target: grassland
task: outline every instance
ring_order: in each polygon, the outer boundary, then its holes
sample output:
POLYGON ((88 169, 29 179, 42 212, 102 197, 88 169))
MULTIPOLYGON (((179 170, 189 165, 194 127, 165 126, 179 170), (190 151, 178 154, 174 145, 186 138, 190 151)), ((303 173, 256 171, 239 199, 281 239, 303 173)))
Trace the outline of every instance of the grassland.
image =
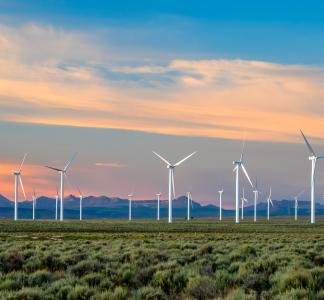
POLYGON ((177 221, 172 224, 152 221, 135 221, 131 222, 119 220, 95 221, 68 221, 61 223, 46 221, 39 222, 25 221, 0 221, 0 299, 172 299, 324 299, 324 219, 319 219, 317 225, 310 225, 308 219, 301 219, 297 223, 289 219, 274 219, 270 222, 261 221, 253 225, 250 219, 239 225, 234 224, 232 219, 220 223, 214 220, 177 221))

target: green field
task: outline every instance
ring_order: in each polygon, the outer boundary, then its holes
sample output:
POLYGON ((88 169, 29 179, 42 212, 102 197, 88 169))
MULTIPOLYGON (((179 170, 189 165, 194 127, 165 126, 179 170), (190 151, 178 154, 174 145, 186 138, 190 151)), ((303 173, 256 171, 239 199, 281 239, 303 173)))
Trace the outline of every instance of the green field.
POLYGON ((233 224, 232 218, 222 222, 206 219, 187 221, 177 220, 172 225, 165 222, 109 220, 105 221, 66 221, 62 223, 47 221, 38 222, 26 221, 0 221, 0 299, 324 299, 324 219, 318 219, 317 225, 310 225, 308 218, 295 222, 291 219, 274 218, 269 222, 264 221, 253 224, 249 218, 242 224, 233 224))

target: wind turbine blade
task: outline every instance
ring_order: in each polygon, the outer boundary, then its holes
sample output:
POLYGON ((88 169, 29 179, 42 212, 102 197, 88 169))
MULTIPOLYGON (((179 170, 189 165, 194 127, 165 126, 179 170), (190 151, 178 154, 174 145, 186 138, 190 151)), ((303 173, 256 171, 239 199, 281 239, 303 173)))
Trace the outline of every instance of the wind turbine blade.
POLYGON ((258 186, 257 179, 256 177, 255 184, 255 190, 258 191, 258 186))
POLYGON ((160 155, 157 153, 153 151, 152 150, 153 153, 168 165, 170 165, 172 164, 160 155))
POLYGON ((74 153, 70 160, 69 160, 63 170, 65 172, 66 172, 75 158, 77 154, 78 153, 74 153))
POLYGON ((19 169, 19 174, 21 172, 23 165, 27 156, 27 153, 25 153, 22 161, 19 169))
POLYGON ((316 157, 316 155, 313 149, 309 143, 306 137, 302 131, 301 129, 300 131, 302 136, 306 144, 306 145, 311 153, 312 154, 316 157))
POLYGON ((243 161, 243 157, 245 148, 245 136, 242 143, 242 148, 240 160, 242 162, 243 161))
POLYGON ((25 200, 27 200, 26 194, 24 188, 24 187, 21 176, 19 176, 19 179, 20 183, 23 193, 25 200))
POLYGON ((302 191, 298 193, 298 194, 294 197, 298 199, 305 191, 306 190, 302 190, 302 191))
POLYGON ((269 200, 271 204, 272 207, 273 205, 273 203, 271 197, 269 200))
POLYGON ((178 166, 186 160, 192 156, 197 153, 196 151, 192 153, 186 157, 175 164, 174 166, 178 166))
POLYGON ((66 179, 68 184, 72 190, 75 188, 77 188, 76 185, 73 185, 70 180, 66 173, 64 173, 64 175, 66 179))
POLYGON ((250 184, 253 189, 253 184, 250 178, 244 165, 245 164, 241 164, 242 169, 250 184))
POLYGON ((234 173, 237 169, 239 167, 237 166, 239 165, 236 165, 233 170, 234 173))
POLYGON ((53 167, 47 166, 44 167, 46 168, 60 172, 64 171, 63 170, 53 167))

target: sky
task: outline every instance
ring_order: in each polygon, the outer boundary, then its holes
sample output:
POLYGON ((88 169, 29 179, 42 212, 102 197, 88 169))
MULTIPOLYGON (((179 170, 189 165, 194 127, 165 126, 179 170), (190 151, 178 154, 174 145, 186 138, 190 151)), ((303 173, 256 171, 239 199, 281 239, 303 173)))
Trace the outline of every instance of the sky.
MULTIPOLYGON (((319 153, 324 152, 323 134, 324 90, 324 3, 320 1, 110 1, 56 0, 6 1, 0 0, 0 183, 0 193, 13 199, 13 170, 18 168, 25 151, 28 155, 23 171, 23 178, 29 199, 34 188, 39 194, 54 195, 58 182, 58 174, 46 169, 44 165, 62 167, 75 151, 79 153, 69 172, 71 184, 65 192, 76 194, 75 184, 79 186, 84 195, 103 195, 125 197, 133 190, 136 199, 153 199, 160 190, 167 197, 167 168, 152 153, 153 149, 174 163, 194 151, 198 153, 175 170, 176 195, 182 195, 190 190, 194 199, 204 204, 218 202, 217 190, 224 186, 224 205, 231 208, 234 203, 234 178, 232 161, 240 157, 242 139, 246 138, 245 163, 253 182, 257 178, 265 199, 271 185, 274 199, 291 198, 305 188, 304 199, 309 199, 310 164, 307 150, 299 134, 299 129, 303 130, 319 153)), ((324 171, 319 161, 316 192, 317 200, 322 202, 324 171)), ((244 178, 242 182, 252 203, 252 192, 244 178)))

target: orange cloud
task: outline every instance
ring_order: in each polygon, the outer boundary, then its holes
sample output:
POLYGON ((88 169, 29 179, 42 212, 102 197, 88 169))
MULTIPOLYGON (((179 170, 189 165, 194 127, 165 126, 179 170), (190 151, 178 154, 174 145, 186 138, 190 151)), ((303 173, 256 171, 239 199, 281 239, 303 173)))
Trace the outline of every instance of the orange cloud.
POLYGON ((78 33, 61 31, 54 28, 41 28, 34 25, 17 29, 0 27, 0 42, 3 47, 0 51, 0 116, 2 120, 15 122, 107 128, 116 128, 166 134, 241 139, 243 130, 247 131, 247 138, 255 140, 288 141, 300 141, 297 129, 302 128, 310 135, 321 139, 324 122, 321 116, 323 112, 321 101, 324 95, 323 75, 324 71, 323 67, 296 65, 286 65, 255 61, 233 60, 174 60, 165 65, 145 65, 134 67, 124 67, 112 66, 105 60, 99 45, 88 45, 88 37, 78 33), (49 45, 58 45, 57 50, 44 46, 39 51, 38 44, 44 44, 44 40, 49 41, 49 45), (26 35, 35 43, 34 47, 29 41, 27 54, 23 53, 27 43, 26 35), (74 57, 77 63, 68 64, 77 49, 84 49, 74 57), (106 69, 107 76, 100 72, 101 67, 106 69), (136 80, 128 77, 129 73, 136 76, 136 80), (111 78, 118 75, 118 79, 111 78))

